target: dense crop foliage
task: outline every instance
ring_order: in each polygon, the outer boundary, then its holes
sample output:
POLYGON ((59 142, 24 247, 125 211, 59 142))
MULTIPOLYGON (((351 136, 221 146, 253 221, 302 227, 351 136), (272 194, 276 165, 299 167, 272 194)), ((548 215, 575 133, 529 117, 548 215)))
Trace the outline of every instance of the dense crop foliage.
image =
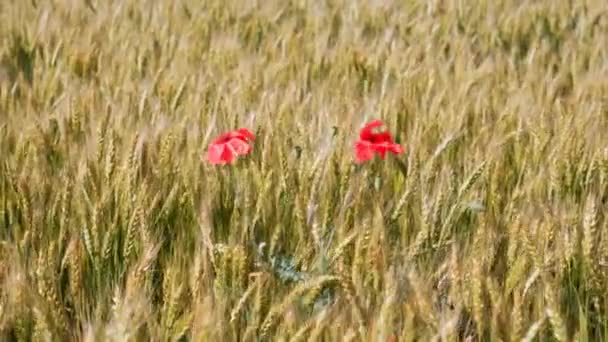
POLYGON ((608 339, 608 17, 605 0, 492 1, 420 0, 411 1, 215 0, 202 1, 104 0, 0 1, 0 340, 129 340, 256 341, 260 340, 391 341, 560 340, 600 341, 608 339), (361 164, 354 163, 354 145, 362 125, 381 118, 405 152, 361 164), (204 158, 208 144, 222 132, 246 126, 255 134, 252 152, 229 165, 212 165, 204 158))

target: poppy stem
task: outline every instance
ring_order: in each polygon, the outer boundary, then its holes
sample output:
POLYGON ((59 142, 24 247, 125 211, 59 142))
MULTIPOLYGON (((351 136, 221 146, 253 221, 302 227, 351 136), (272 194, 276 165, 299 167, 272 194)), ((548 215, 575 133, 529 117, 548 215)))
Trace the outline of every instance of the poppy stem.
POLYGON ((396 162, 399 169, 402 174, 403 174, 404 178, 407 178, 408 173, 408 169, 407 165, 402 159, 398 158, 393 158, 396 162))

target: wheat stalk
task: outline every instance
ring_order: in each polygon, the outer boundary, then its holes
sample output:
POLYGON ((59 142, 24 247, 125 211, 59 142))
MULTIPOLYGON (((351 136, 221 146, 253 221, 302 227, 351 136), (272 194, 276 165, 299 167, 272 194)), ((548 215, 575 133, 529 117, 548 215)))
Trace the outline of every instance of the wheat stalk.
POLYGON ((327 286, 331 284, 340 281, 338 277, 326 275, 328 276, 320 276, 307 281, 297 286, 287 295, 284 298, 280 303, 271 307, 266 317, 262 323, 260 333, 261 337, 267 336, 272 328, 277 324, 280 319, 280 317, 294 300, 308 292, 318 288, 327 286))

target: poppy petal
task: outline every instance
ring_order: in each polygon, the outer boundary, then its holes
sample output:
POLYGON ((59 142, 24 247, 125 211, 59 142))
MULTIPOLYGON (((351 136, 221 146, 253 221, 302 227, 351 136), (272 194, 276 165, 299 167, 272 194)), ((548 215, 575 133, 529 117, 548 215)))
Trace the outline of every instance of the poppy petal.
POLYGON ((378 133, 376 139, 380 140, 380 142, 389 143, 394 143, 392 136, 389 132, 381 132, 383 133, 378 133))
POLYGON ((223 164, 224 162, 222 158, 225 149, 223 145, 221 144, 213 144, 209 146, 207 158, 210 163, 215 164, 223 164))
POLYGON ((230 140, 227 144, 232 150, 236 155, 238 155, 247 154, 251 152, 251 146, 246 142, 240 139, 234 139, 230 140))
POLYGON ((391 144, 391 146, 389 148, 392 153, 397 154, 402 154, 404 151, 402 147, 398 144, 391 144))
POLYGON ((373 158, 373 154, 374 152, 372 148, 371 144, 368 143, 364 141, 359 141, 355 144, 356 160, 359 164, 360 163, 371 160, 373 158))
POLYGON ((371 140, 374 134, 372 131, 375 128, 380 127, 384 125, 380 120, 374 120, 366 125, 361 131, 360 134, 360 139, 363 140, 371 140))
POLYGON ((250 140, 254 141, 255 140, 255 136, 247 129, 245 128, 241 128, 243 129, 239 129, 237 132, 242 135, 242 137, 246 140, 250 140))
POLYGON ((235 138, 235 133, 233 132, 226 132, 228 133, 224 133, 217 138, 213 143, 216 144, 224 144, 231 140, 231 139, 235 138))
POLYGON ((246 128, 239 129, 224 133, 214 140, 208 147, 207 156, 208 161, 212 164, 225 164, 233 162, 239 155, 248 154, 252 151, 252 147, 250 146, 249 141, 255 140, 255 136, 246 128))
POLYGON ((223 150, 221 155, 220 158, 223 163, 230 163, 235 159, 236 155, 235 151, 230 147, 231 146, 227 144, 223 146, 223 150))

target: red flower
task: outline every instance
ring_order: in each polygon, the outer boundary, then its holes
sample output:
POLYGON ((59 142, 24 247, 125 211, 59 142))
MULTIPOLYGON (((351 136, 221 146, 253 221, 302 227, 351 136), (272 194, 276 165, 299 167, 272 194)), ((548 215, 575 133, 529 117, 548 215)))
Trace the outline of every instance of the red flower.
POLYGON ((232 162, 240 155, 250 154, 252 148, 248 142, 255 140, 254 135, 247 129, 243 128, 223 134, 210 144, 207 157, 209 162, 213 164, 228 164, 232 162))
POLYGON ((399 154, 403 153, 403 148, 394 142, 390 133, 385 131, 376 133, 372 132, 373 129, 384 125, 381 121, 375 120, 366 125, 360 132, 360 140, 355 143, 356 161, 360 163, 371 160, 374 156, 374 152, 380 154, 381 159, 384 159, 387 152, 390 152, 394 154, 399 154))

